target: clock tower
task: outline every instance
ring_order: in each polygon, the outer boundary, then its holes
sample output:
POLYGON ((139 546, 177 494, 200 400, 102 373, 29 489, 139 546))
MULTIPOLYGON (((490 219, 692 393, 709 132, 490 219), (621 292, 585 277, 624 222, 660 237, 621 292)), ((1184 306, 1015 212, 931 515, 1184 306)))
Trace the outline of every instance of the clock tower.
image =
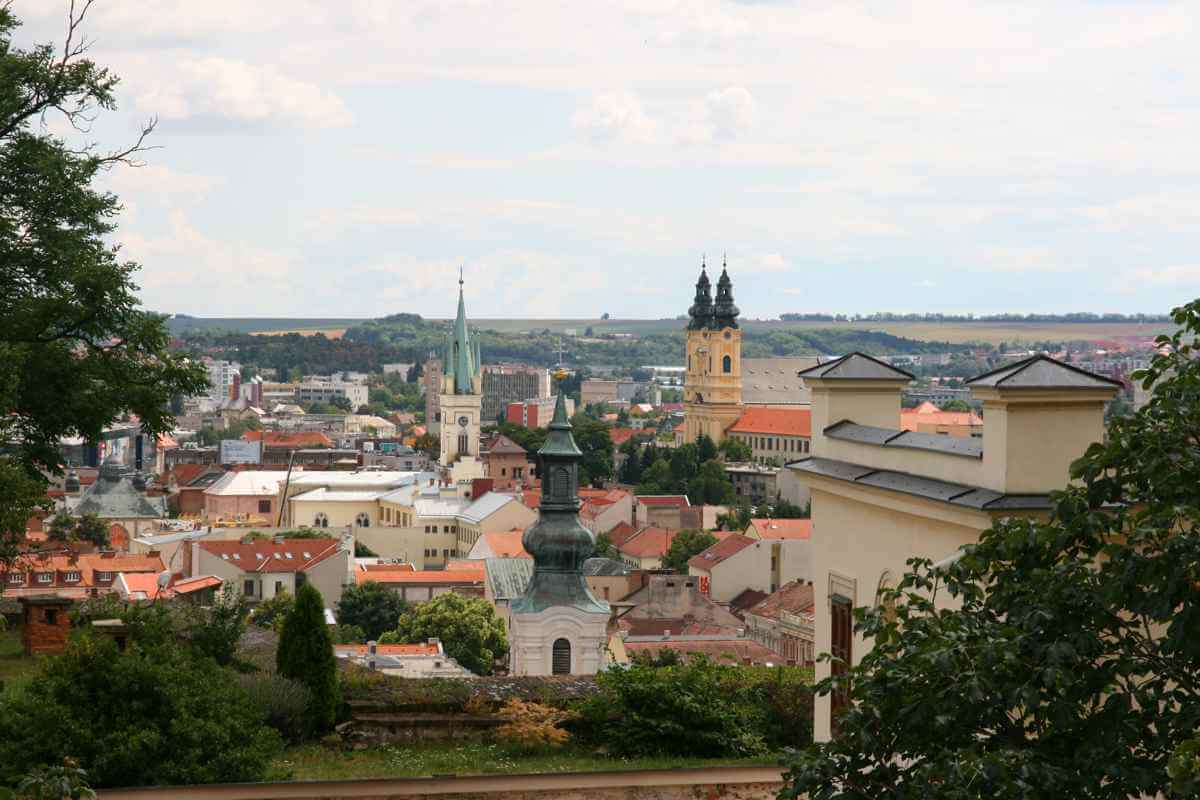
POLYGON ((463 292, 463 280, 460 273, 460 289, 456 319, 447 339, 444 360, 444 371, 439 399, 441 411, 440 438, 440 463, 445 467, 449 467, 464 459, 475 459, 479 457, 482 395, 481 363, 478 331, 472 332, 467 325, 463 292))
POLYGON ((686 331, 686 365, 684 389, 685 442, 694 442, 703 433, 719 444, 725 435, 725 431, 736 422, 743 410, 742 397, 741 354, 742 332, 738 323, 739 310, 733 300, 732 283, 724 263, 717 285, 716 300, 712 298, 709 278, 703 263, 686 331))

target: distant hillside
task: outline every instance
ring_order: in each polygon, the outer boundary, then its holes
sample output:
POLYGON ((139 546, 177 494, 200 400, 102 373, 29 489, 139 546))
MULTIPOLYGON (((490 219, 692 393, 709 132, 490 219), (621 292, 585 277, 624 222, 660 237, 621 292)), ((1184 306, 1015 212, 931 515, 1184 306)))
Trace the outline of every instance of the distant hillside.
POLYGON ((291 331, 309 331, 343 329, 364 323, 364 318, 323 319, 319 318, 235 318, 195 317, 184 315, 176 315, 167 320, 168 330, 175 336, 201 332, 250 333, 265 333, 291 331))

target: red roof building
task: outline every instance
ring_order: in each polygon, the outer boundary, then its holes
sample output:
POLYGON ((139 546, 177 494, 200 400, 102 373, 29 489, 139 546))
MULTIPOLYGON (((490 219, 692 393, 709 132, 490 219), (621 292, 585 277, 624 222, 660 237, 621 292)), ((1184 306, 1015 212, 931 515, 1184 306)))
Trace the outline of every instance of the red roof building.
POLYGON ((746 529, 745 536, 754 539, 810 539, 812 526, 811 519, 751 519, 750 523, 746 529))
POLYGON ((790 408, 748 407, 728 430, 727 435, 750 446, 753 462, 760 463, 775 461, 781 464, 797 459, 810 452, 811 426, 811 412, 809 408, 790 408))
POLYGON ((973 412, 943 411, 930 402, 924 402, 914 408, 901 410, 900 421, 902 430, 962 437, 982 437, 983 420, 973 412))

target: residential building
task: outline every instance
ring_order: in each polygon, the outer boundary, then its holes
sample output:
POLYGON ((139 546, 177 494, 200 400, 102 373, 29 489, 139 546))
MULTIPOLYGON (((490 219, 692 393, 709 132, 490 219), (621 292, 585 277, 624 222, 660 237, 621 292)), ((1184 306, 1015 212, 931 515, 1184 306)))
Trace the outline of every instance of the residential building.
POLYGON ((364 384, 347 382, 339 380, 314 380, 305 381, 295 385, 294 392, 294 402, 307 405, 315 403, 332 404, 339 400, 348 401, 351 412, 368 403, 369 388, 364 384))
POLYGON ((812 581, 797 581, 787 583, 749 608, 743 615, 748 637, 781 656, 785 663, 803 666, 813 666, 815 662, 814 627, 814 590, 812 581))
POLYGON ((485 473, 493 482, 493 489, 498 490, 519 489, 532 474, 532 469, 527 452, 519 445, 506 436, 496 434, 488 441, 482 456, 485 473))
POLYGON ((935 384, 931 386, 919 388, 914 387, 904 389, 903 398, 920 402, 929 402, 937 405, 941 405, 957 399, 970 404, 973 400, 970 388, 956 388, 935 384))
POLYGON ((235 518, 264 520, 263 524, 274 525, 279 516, 278 500, 281 486, 287 477, 287 471, 261 470, 228 471, 203 490, 203 515, 210 520, 235 518))
MULTIPOLYGON (((553 403, 549 371, 542 367, 518 364, 484 365, 482 376, 482 418, 489 421, 497 420, 503 415, 507 416, 506 409, 510 404, 526 400, 549 400, 553 403)), ((551 414, 546 414, 543 424, 547 424, 551 414)))
POLYGON ((261 465, 288 465, 290 461, 294 464, 293 453, 317 450, 330 450, 334 447, 332 439, 324 433, 317 431, 294 432, 253 430, 245 432, 241 439, 250 442, 257 441, 262 443, 261 465))
POLYGON ((975 412, 942 411, 934 404, 926 401, 914 408, 902 409, 900 413, 900 428, 905 431, 911 431, 957 437, 968 437, 981 438, 983 434, 983 421, 975 412))
POLYGON ((782 469, 777 466, 770 466, 755 462, 726 462, 725 471, 733 486, 737 498, 746 500, 754 505, 776 502, 780 496, 777 478, 782 469))
POLYGON ((661 405, 661 387, 653 381, 611 380, 588 379, 581 382, 581 404, 585 406, 601 403, 612 405, 638 403, 644 402, 656 407, 661 405))
POLYGON ((688 573, 700 579, 700 591, 718 602, 728 603, 747 589, 770 593, 789 581, 811 578, 812 573, 810 544, 807 537, 756 539, 739 533, 721 539, 688 561, 688 573))
POLYGON ((653 658, 666 651, 675 653, 686 659, 699 654, 717 663, 768 666, 778 664, 780 660, 778 654, 759 643, 747 638, 732 637, 726 634, 707 635, 703 634, 683 635, 667 630, 664 634, 641 636, 627 635, 624 639, 625 650, 631 660, 638 656, 653 658))
POLYGON ((640 495, 635 497, 633 523, 638 526, 653 525, 676 530, 681 528, 681 520, 682 510, 691 506, 690 502, 686 495, 640 495))
POLYGON ((434 570, 428 571, 397 568, 367 570, 359 567, 354 573, 354 581, 360 585, 370 581, 380 583, 398 594, 402 600, 411 603, 425 602, 443 594, 454 593, 475 596, 483 596, 484 572, 482 568, 469 570, 457 569, 434 570))
POLYGON ((581 497, 582 503, 579 513, 580 522, 596 536, 607 533, 620 524, 633 518, 633 506, 634 496, 628 491, 621 489, 613 489, 600 496, 581 497))
POLYGON ((3 583, 5 597, 31 597, 51 595, 69 599, 79 599, 115 591, 114 584, 122 573, 147 573, 156 576, 166 568, 158 552, 137 555, 107 551, 85 554, 64 550, 53 553, 44 552, 21 555, 13 562, 11 570, 6 571, 0 566, 0 579, 3 583))
POLYGON ((510 558, 519 558, 530 559, 531 557, 523 546, 522 539, 524 531, 519 529, 504 532, 484 533, 479 537, 466 555, 467 560, 480 560, 510 558))
POLYGON ((752 407, 745 410, 725 434, 744 443, 751 448, 753 462, 761 464, 778 466, 807 454, 810 448, 811 430, 811 412, 809 408, 778 408, 752 407))
POLYGON ((396 436, 397 430, 396 424, 377 415, 363 414, 354 414, 345 416, 344 427, 344 432, 348 434, 368 433, 378 437, 387 438, 396 436))
POLYGON ((753 518, 743 533, 747 537, 758 540, 773 539, 804 540, 811 540, 812 523, 810 519, 753 518))
POLYGON ((684 575, 650 575, 645 585, 625 598, 621 604, 630 608, 618 617, 618 625, 629 637, 673 635, 704 635, 737 638, 744 624, 725 607, 700 592, 698 577, 684 575))
MULTIPOLYGON (((527 398, 522 400, 507 403, 504 409, 506 421, 529 428, 547 427, 552 417, 555 404, 555 398, 527 398)), ((576 408, 574 400, 569 398, 565 400, 568 416, 573 416, 576 408)))
POLYGON ((440 639, 430 639, 424 644, 380 644, 372 641, 365 644, 334 645, 335 657, 346 660, 372 671, 377 671, 383 674, 408 678, 468 678, 474 676, 471 672, 460 665, 453 657, 446 655, 440 639))
POLYGON ((647 525, 639 527, 629 535, 623 535, 623 523, 610 534, 622 561, 632 569, 655 570, 662 568, 662 560, 678 530, 647 525))
POLYGON ((241 365, 236 362, 206 358, 202 360, 208 373, 210 388, 207 394, 210 410, 220 405, 222 401, 233 398, 234 387, 240 380, 241 365))
MULTIPOLYGON (((880 590, 895 586, 913 556, 940 560, 953 556, 1002 518, 1014 516, 1047 517, 1052 506, 1049 494, 1068 483, 1070 464, 1104 435, 1104 406, 1122 388, 1118 381, 1085 372, 1045 356, 1028 357, 966 381, 976 401, 983 402, 983 437, 965 438, 901 430, 900 396, 911 375, 860 353, 853 353, 801 374, 812 393, 812 456, 789 464, 812 494, 812 551, 816 653, 831 653, 839 659, 831 668, 859 663, 870 644, 853 631, 852 608, 878 602, 880 590)), ((814 731, 817 741, 828 740, 839 707, 827 696, 816 698, 814 731)), ((816 679, 830 675, 830 662, 816 662, 816 679)))
POLYGON ((320 539, 247 539, 228 541, 199 540, 191 543, 192 576, 209 575, 220 578, 251 602, 263 602, 285 591, 294 596, 301 583, 309 583, 319 590, 326 606, 333 609, 340 600, 344 586, 352 579, 353 536, 346 535, 340 538, 320 539))

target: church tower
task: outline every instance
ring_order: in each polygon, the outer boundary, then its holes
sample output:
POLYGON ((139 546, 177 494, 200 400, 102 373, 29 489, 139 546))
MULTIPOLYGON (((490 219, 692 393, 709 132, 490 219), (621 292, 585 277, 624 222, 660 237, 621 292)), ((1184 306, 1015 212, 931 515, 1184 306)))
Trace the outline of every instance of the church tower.
POLYGON ((703 262, 693 304, 689 310, 686 345, 686 366, 684 388, 685 442, 694 442, 703 433, 720 443, 727 429, 734 424, 742 412, 741 348, 742 332, 738 323, 739 310, 734 303, 731 282, 723 259, 723 269, 718 281, 715 301, 711 296, 711 285, 703 262))
POLYGON ((512 675, 595 674, 603 666, 611 608, 592 594, 583 575, 582 565, 593 553, 595 541, 593 534, 579 522, 578 475, 582 453, 574 441, 561 390, 545 443, 538 452, 543 464, 543 482, 538 521, 523 533, 522 546, 534 559, 533 573, 523 595, 512 602, 510 623, 511 653, 510 662, 512 675))
POLYGON ((482 395, 482 375, 478 332, 472 333, 467 325, 463 292, 463 280, 460 273, 460 289, 456 321, 447 338, 439 402, 441 411, 440 438, 440 463, 446 468, 465 458, 479 457, 482 395))

